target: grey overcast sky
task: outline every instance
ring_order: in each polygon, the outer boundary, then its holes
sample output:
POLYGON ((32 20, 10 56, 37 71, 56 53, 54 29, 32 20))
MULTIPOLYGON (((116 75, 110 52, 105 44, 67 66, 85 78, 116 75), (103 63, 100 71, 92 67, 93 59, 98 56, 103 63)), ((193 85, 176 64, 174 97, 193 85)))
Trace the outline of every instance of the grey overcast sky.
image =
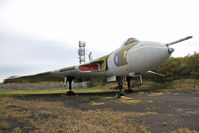
POLYGON ((0 82, 5 78, 15 75, 17 76, 42 72, 57 69, 68 66, 78 64, 78 55, 77 57, 78 41, 81 40, 86 41, 87 44, 86 49, 88 54, 91 50, 93 53, 93 58, 98 57, 109 53, 120 46, 123 42, 125 40, 130 37, 135 37, 141 40, 155 41, 165 43, 173 41, 189 35, 194 35, 193 39, 171 46, 176 49, 172 56, 177 57, 191 54, 195 51, 199 52, 199 20, 198 16, 199 10, 199 1, 195 0, 0 0, 0 82))

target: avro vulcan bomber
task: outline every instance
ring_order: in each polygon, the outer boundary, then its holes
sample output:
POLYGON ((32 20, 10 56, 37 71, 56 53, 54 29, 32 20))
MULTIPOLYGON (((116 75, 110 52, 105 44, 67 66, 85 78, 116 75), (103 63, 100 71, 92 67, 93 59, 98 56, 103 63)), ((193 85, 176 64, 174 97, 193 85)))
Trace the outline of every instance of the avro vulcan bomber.
POLYGON ((36 79, 40 80, 40 77, 44 78, 49 79, 63 78, 64 81, 69 83, 69 91, 66 93, 70 95, 75 94, 72 90, 72 86, 71 84, 74 79, 87 79, 97 77, 102 77, 107 78, 107 81, 117 81, 118 83, 119 92, 117 94, 117 98, 124 94, 122 93, 123 83, 123 78, 125 77, 128 84, 128 93, 133 91, 130 86, 130 81, 131 77, 138 77, 142 83, 142 75, 147 74, 155 75, 160 76, 165 76, 155 72, 149 71, 152 69, 164 63, 171 55, 175 50, 169 46, 192 38, 192 36, 189 36, 170 43, 164 44, 158 42, 146 41, 140 41, 135 38, 130 38, 125 41, 121 46, 121 47, 109 54, 99 58, 90 60, 90 61, 85 63, 56 70, 38 74, 19 77, 12 79, 13 80, 19 81, 22 79, 36 79))

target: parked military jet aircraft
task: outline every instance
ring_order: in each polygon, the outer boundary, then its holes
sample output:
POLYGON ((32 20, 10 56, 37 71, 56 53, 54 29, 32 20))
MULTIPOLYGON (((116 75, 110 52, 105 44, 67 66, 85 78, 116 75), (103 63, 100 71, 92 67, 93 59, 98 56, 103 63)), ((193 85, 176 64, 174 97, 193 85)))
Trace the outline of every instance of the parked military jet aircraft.
POLYGON ((74 79, 86 79, 94 77, 106 77, 109 81, 113 81, 117 80, 119 90, 118 97, 122 96, 123 77, 126 77, 128 84, 128 91, 131 92, 130 79, 132 77, 139 77, 142 83, 142 75, 146 73, 155 75, 164 76, 160 74, 150 71, 149 70, 158 66, 164 63, 171 55, 174 49, 169 47, 171 45, 192 38, 192 36, 189 36, 167 44, 162 44, 157 42, 145 41, 140 41, 134 38, 130 38, 125 41, 122 46, 111 53, 107 55, 100 58, 95 59, 83 64, 78 65, 64 68, 58 70, 41 73, 34 75, 20 77, 12 79, 13 80, 28 79, 40 78, 40 77, 49 79, 58 78, 62 78, 69 82, 69 90, 71 91, 66 92, 70 95, 74 94, 71 84, 74 79))

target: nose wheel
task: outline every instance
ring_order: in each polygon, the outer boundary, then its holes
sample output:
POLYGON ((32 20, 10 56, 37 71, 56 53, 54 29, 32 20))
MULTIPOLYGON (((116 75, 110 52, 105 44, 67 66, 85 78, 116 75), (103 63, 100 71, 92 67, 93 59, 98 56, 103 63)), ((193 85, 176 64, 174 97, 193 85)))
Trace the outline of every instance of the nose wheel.
POLYGON ((131 87, 130 81, 131 81, 130 77, 126 77, 127 85, 128 85, 128 89, 125 89, 125 93, 133 93, 133 89, 131 87))

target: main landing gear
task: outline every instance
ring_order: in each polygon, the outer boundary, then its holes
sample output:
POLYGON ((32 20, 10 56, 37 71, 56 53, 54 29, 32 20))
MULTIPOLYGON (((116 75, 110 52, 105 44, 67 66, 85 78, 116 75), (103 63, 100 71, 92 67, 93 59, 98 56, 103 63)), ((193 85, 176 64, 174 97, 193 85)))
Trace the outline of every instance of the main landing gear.
POLYGON ((69 91, 65 92, 68 93, 66 94, 70 96, 75 94, 73 90, 72 92, 72 80, 75 78, 71 77, 65 77, 64 84, 65 86, 67 81, 69 82, 69 91))

